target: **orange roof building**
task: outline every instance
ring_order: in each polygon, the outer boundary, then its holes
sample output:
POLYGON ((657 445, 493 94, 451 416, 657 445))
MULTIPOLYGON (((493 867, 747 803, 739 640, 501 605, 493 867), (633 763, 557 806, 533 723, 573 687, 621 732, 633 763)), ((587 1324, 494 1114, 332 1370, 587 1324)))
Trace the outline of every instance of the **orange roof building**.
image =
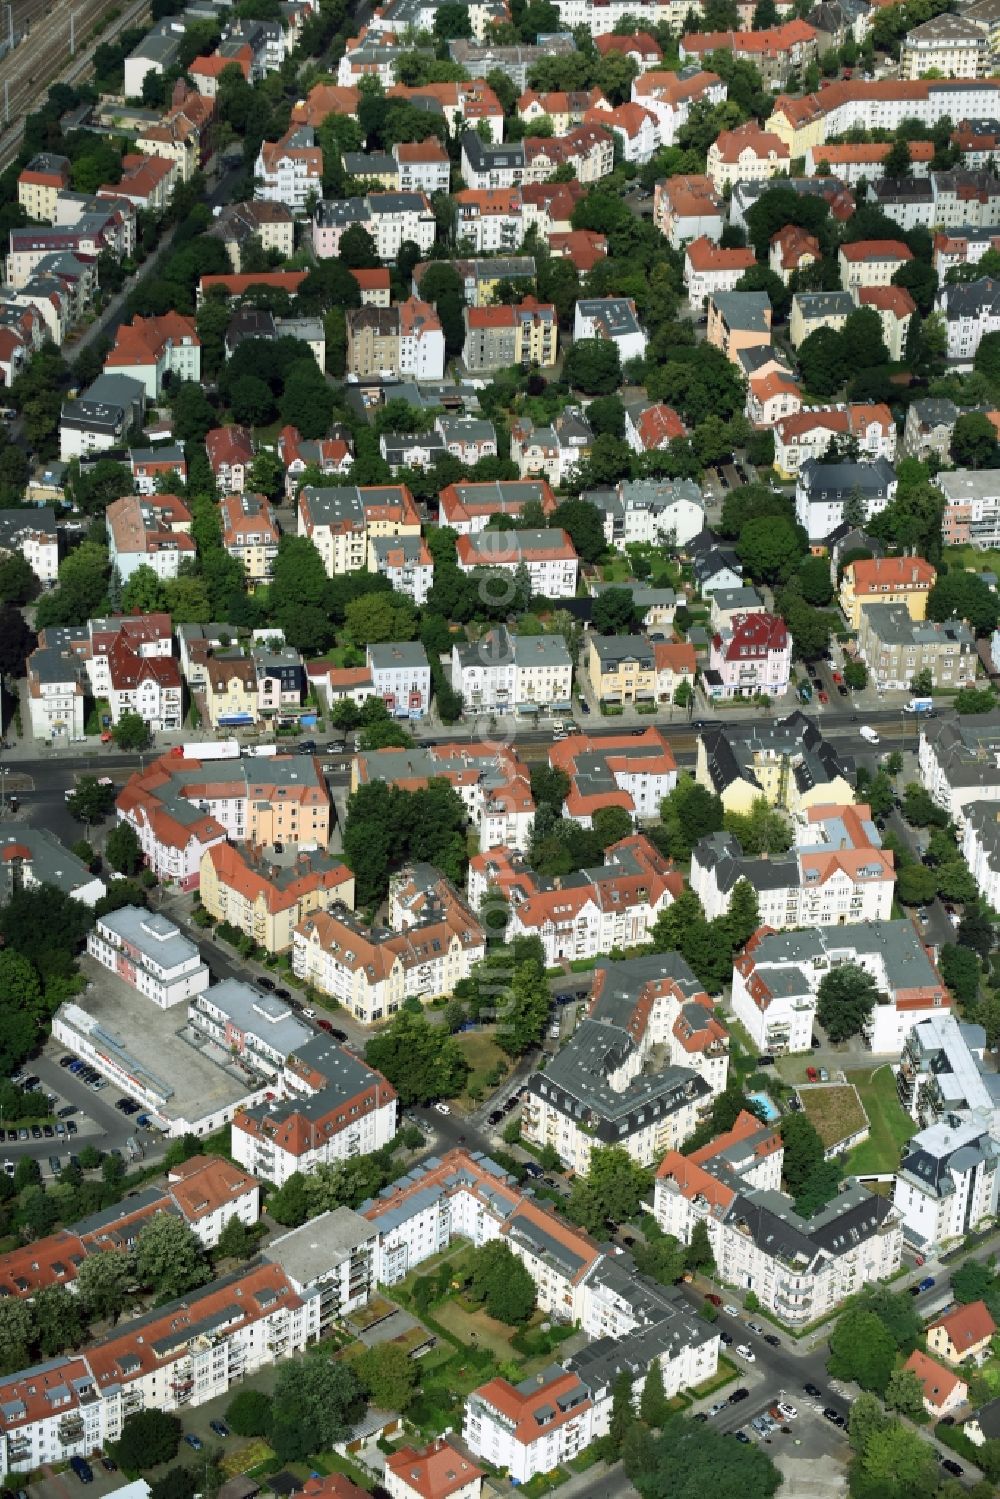
POLYGON ((919 622, 926 618, 927 598, 937 576, 934 566, 922 558, 914 556, 890 558, 858 560, 845 568, 838 599, 853 630, 860 626, 860 610, 865 604, 880 603, 905 604, 912 620, 919 622))
POLYGON ((921 1386, 924 1407, 928 1414, 938 1419, 963 1405, 968 1400, 968 1385, 953 1370, 946 1367, 919 1350, 914 1350, 904 1365, 904 1369, 914 1374, 921 1386))
POLYGON ((203 276, 199 279, 197 295, 199 303, 212 289, 221 288, 229 296, 242 296, 253 287, 266 287, 283 291, 294 298, 309 273, 305 271, 276 270, 272 271, 241 274, 216 274, 203 276))
POLYGON ((979 1360, 989 1349, 998 1328, 985 1302, 981 1299, 958 1307, 930 1325, 927 1334, 928 1349, 954 1366, 966 1360, 979 1360))
POLYGON ((420 1449, 407 1445, 388 1456, 385 1465, 385 1486, 392 1499, 479 1499, 482 1487, 483 1471, 443 1437, 420 1449))
POLYGON ((290 949, 294 928, 306 915, 339 902, 354 909, 354 878, 347 866, 319 851, 299 851, 291 863, 278 863, 252 844, 232 844, 227 842, 206 849, 201 861, 199 889, 203 906, 218 920, 227 922, 249 936, 272 953, 290 949))
POLYGON ((639 453, 664 450, 674 441, 682 439, 686 436, 686 428, 678 413, 672 408, 663 403, 658 403, 645 407, 637 412, 626 411, 625 437, 632 449, 639 453))
POLYGON ((106 373, 130 376, 143 384, 147 399, 152 402, 160 395, 164 377, 168 373, 178 380, 199 382, 201 373, 200 358, 201 346, 194 320, 172 311, 161 316, 146 318, 136 315, 130 323, 119 326, 114 346, 105 359, 104 368, 106 373))

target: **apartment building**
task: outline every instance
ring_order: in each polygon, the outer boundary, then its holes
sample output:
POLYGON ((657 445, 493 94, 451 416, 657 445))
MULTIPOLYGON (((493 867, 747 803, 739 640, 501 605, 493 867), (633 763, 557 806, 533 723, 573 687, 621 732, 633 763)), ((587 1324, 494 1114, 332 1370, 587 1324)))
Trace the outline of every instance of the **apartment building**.
POLYGON ((329 1165, 371 1154, 388 1144, 398 1128, 398 1102, 396 1092, 383 1076, 327 1035, 312 1035, 284 1060, 276 1097, 236 1113, 232 1126, 233 1159, 280 1187, 295 1172, 309 1173, 319 1164, 329 1165))
POLYGON ((713 293, 735 290, 740 279, 757 261, 750 248, 721 249, 706 236, 700 236, 685 247, 684 283, 687 288, 689 304, 699 309, 713 293))
POLYGON ((248 428, 236 424, 224 427, 212 429, 206 434, 205 443, 207 456, 219 491, 223 493, 242 493, 249 481, 254 452, 252 433, 248 428))
POLYGON ((709 300, 706 339, 711 346, 719 349, 730 362, 739 364, 742 353, 771 347, 772 308, 766 292, 734 292, 712 294, 709 300))
POLYGON ((87 941, 87 953, 163 1010, 185 1002, 207 989, 210 981, 209 971, 196 946, 181 934, 178 927, 161 914, 127 906, 99 918, 87 941))
POLYGON ((183 721, 183 685, 178 663, 170 657, 139 652, 132 648, 126 632, 118 632, 107 654, 107 696, 112 724, 118 725, 126 712, 138 715, 152 732, 179 730, 183 721))
POLYGON ((691 642, 652 640, 645 636, 598 636, 591 633, 589 637, 586 671, 593 694, 598 703, 614 707, 672 703, 681 684, 693 687, 697 669, 696 652, 691 642))
POLYGON ((318 763, 309 757, 297 756, 206 762, 165 755, 131 777, 116 800, 118 820, 130 822, 140 838, 146 863, 162 881, 175 882, 187 891, 198 888, 201 863, 205 849, 226 840, 270 846, 276 841, 306 849, 326 848, 330 834, 331 803, 318 763))
POLYGON ((205 663, 203 690, 205 715, 213 729, 246 727, 259 721, 259 695, 256 668, 254 661, 238 652, 231 651, 210 656, 205 663))
POLYGON ((715 244, 720 241, 724 223, 724 205, 708 175, 687 174, 657 183, 654 192, 654 222, 675 250, 681 250, 686 242, 704 235, 715 244))
POLYGON ((151 403, 161 395, 165 376, 169 375, 179 381, 201 381, 201 346, 194 320, 175 312, 169 312, 159 317, 145 318, 138 316, 118 328, 113 347, 104 360, 105 373, 127 376, 142 383, 147 398, 151 403))
POLYGON ((408 488, 402 485, 359 487, 318 487, 307 485, 300 488, 298 502, 298 535, 308 537, 318 549, 328 576, 364 569, 367 563, 369 545, 376 538, 420 537, 421 531, 420 517, 408 488))
POLYGON ((859 458, 867 462, 894 461, 897 449, 897 431, 892 413, 887 404, 868 402, 801 408, 779 421, 775 428, 775 469, 784 480, 796 477, 807 460, 822 463, 832 442, 841 437, 851 439, 856 446, 859 458))
POLYGON ((447 882, 439 880, 436 900, 428 904, 422 921, 401 931, 371 929, 342 908, 310 914, 293 931, 292 970, 321 993, 336 999, 359 1021, 370 1025, 396 1014, 406 999, 430 1000, 453 992, 455 984, 468 977, 473 965, 485 956, 485 934, 471 911, 447 882))
POLYGON ((971 367, 982 339, 986 334, 1000 330, 1000 283, 990 277, 982 277, 977 281, 943 286, 937 296, 937 309, 943 313, 946 322, 948 359, 964 370, 971 367))
POLYGON ((682 36, 680 44, 681 60, 699 61, 719 49, 730 51, 735 58, 750 61, 758 68, 765 83, 770 86, 784 86, 791 73, 805 66, 817 56, 818 43, 816 29, 797 17, 776 26, 759 30, 689 33, 682 36))
POLYGON ((265 202, 283 204, 298 218, 306 214, 311 199, 322 194, 323 151, 316 143, 315 132, 310 125, 292 125, 277 142, 264 141, 261 145, 254 167, 254 197, 265 202))
POLYGON ((294 928, 310 913, 338 903, 354 909, 354 877, 342 862, 318 850, 300 850, 283 862, 256 845, 223 842, 206 849, 201 861, 199 890, 202 906, 218 921, 225 922, 252 938, 257 945, 274 954, 291 948, 294 928))
POLYGON ((795 822, 795 843, 789 854, 764 858, 747 856, 734 835, 720 832, 699 840, 692 853, 690 886, 699 897, 709 920, 727 913, 735 886, 744 879, 757 893, 761 924, 775 930, 816 926, 840 926, 891 919, 895 877, 894 854, 882 848, 880 836, 867 805, 811 807, 795 822))
POLYGON ((825 973, 846 962, 864 969, 876 982, 879 998, 861 1033, 874 1053, 899 1053, 911 1028, 932 1013, 950 1007, 951 999, 929 954, 909 921, 861 921, 849 926, 834 925, 777 933, 762 926, 733 962, 732 1008, 762 1052, 801 1052, 810 1050, 817 991, 825 973))
POLYGON ((465 714, 502 713, 532 714, 541 711, 571 711, 573 663, 563 635, 520 636, 501 624, 476 641, 452 647, 451 685, 462 695, 465 714))
POLYGON ((933 687, 952 690, 973 684, 979 663, 973 632, 964 621, 914 622, 905 604, 871 603, 860 606, 857 648, 878 688, 904 690, 910 687, 915 676, 929 672, 933 687))
POLYGON ((639 454, 668 449, 672 441, 686 437, 686 429, 680 416, 673 408, 663 403, 626 408, 625 425, 625 439, 632 451, 639 454))
POLYGON ((788 689, 791 671, 792 638, 780 616, 759 612, 737 616, 713 635, 710 646, 709 664, 703 675, 706 691, 716 701, 750 696, 782 697, 788 689))
POLYGON ((106 509, 109 559, 120 581, 125 584, 138 567, 146 566, 152 569, 162 581, 177 578, 182 561, 194 561, 197 548, 191 535, 192 515, 178 496, 161 493, 149 498, 135 495, 125 496, 112 502, 106 509))
POLYGON ((518 248, 524 236, 525 228, 523 201, 520 188, 465 188, 453 195, 457 214, 456 235, 458 242, 468 241, 475 254, 485 254, 493 252, 510 253, 518 248))
POLYGON ((444 335, 439 318, 431 305, 415 297, 395 306, 364 305, 347 311, 347 368, 349 373, 365 379, 377 377, 385 378, 407 375, 424 380, 443 379, 445 363, 444 335))
POLYGON ((385 1485, 391 1499, 481 1499, 483 1472, 444 1437, 439 1437, 420 1450, 409 1445, 399 1449, 388 1458, 385 1468, 385 1485))
POLYGON ((639 480, 621 480, 611 489, 603 489, 589 493, 587 498, 602 515, 607 543, 622 552, 631 543, 659 544, 666 542, 685 549, 705 531, 705 501, 699 485, 691 479, 643 479, 639 480))
POLYGON ((507 1471, 518 1484, 576 1458, 596 1437, 594 1403, 587 1388, 575 1374, 556 1365, 515 1385, 500 1375, 478 1388, 467 1398, 463 1436, 471 1451, 496 1467, 507 1471))
POLYGON ((864 288, 889 285, 896 271, 913 259, 912 253, 903 242, 891 240, 868 240, 842 245, 838 253, 841 281, 844 288, 852 292, 864 288))
POLYGON ((462 359, 470 372, 489 372, 513 366, 548 368, 555 364, 558 345, 558 322, 554 305, 540 303, 532 297, 526 297, 519 304, 463 309, 466 333, 462 359))
POLYGON ((404 536, 399 538, 379 537, 369 541, 368 569, 388 578, 394 590, 411 598, 418 607, 423 607, 433 583, 433 558, 423 537, 404 536))
POLYGON ((68 189, 71 184, 70 161, 67 157, 53 153, 44 152, 35 154, 22 169, 17 178, 17 197, 29 220, 50 223, 54 221, 56 200, 59 193, 68 189))
POLYGON ((649 71, 644 70, 632 81, 631 99, 652 113, 657 120, 662 146, 675 145, 677 132, 687 122, 692 105, 702 99, 711 104, 724 103, 728 89, 717 74, 695 67, 683 69, 679 74, 654 67, 649 71))
POLYGON ((916 119, 929 126, 946 116, 953 120, 993 117, 1000 113, 996 80, 934 79, 914 81, 889 78, 871 81, 854 78, 833 83, 816 93, 804 96, 780 95, 765 126, 785 138, 793 157, 804 156, 808 149, 842 136, 857 126, 895 132, 904 119, 916 119))
POLYGON ((612 297, 583 298, 576 303, 574 317, 574 341, 592 338, 602 338, 613 342, 617 347, 622 367, 632 358, 644 358, 647 342, 646 335, 640 324, 634 302, 628 298, 612 297))
POLYGON ((845 506, 857 504, 865 521, 882 512, 895 497, 897 486, 895 469, 886 459, 880 458, 871 463, 849 462, 824 462, 808 459, 801 463, 796 486, 796 520, 805 528, 810 542, 825 543, 834 531, 844 524, 845 506))
POLYGON ((851 629, 859 630, 862 610, 867 606, 879 603, 905 607, 911 620, 917 624, 925 620, 928 594, 936 579, 936 569, 924 559, 918 557, 874 558, 850 563, 844 570, 838 598, 851 629))
POLYGON ((351 225, 359 224, 372 236, 379 259, 391 264, 397 259, 401 245, 406 241, 414 242, 425 253, 432 249, 436 236, 436 222, 430 202, 425 192, 396 191, 392 192, 370 192, 364 197, 319 201, 313 213, 313 244, 318 259, 339 255, 340 238, 351 225))
POLYGON ((942 521, 942 538, 947 545, 970 545, 987 551, 1000 543, 1000 488, 993 470, 956 469, 936 476, 935 482, 944 497, 945 505, 942 521))
POLYGON ((1000 801, 1000 724, 994 714, 988 714, 972 720, 967 718, 954 721, 942 719, 921 725, 918 753, 918 767, 920 782, 959 830, 963 830, 968 807, 976 801, 1000 801))
POLYGON ((543 478, 556 487, 563 484, 589 455, 595 435, 581 407, 565 407, 548 427, 536 427, 531 417, 525 416, 515 419, 510 426, 512 460, 517 464, 520 478, 543 478))
POLYGON ((430 668, 425 648, 421 642, 391 642, 367 645, 367 662, 372 680, 373 693, 383 701, 391 715, 398 718, 419 719, 429 711, 431 694, 431 681, 430 668))
MULTIPOLYGON (((822 144, 812 147, 806 152, 805 169, 807 175, 812 176, 824 165, 828 167, 831 174, 852 188, 856 188, 863 178, 868 184, 885 176, 884 163, 892 148, 892 142, 882 142, 822 144)), ((910 156, 912 176, 917 177, 927 176, 934 154, 934 146, 931 140, 907 141, 910 156)))
POLYGON ((54 511, 47 507, 16 510, 0 510, 0 556, 19 554, 28 565, 43 588, 52 587, 58 579, 59 555, 59 534, 54 511))
POLYGON ((568 533, 560 529, 552 530, 517 530, 501 532, 486 531, 458 537, 455 545, 459 570, 468 573, 486 569, 514 574, 523 567, 530 578, 532 593, 549 599, 574 598, 577 589, 579 560, 568 533))
POLYGON ((739 183, 768 181, 782 172, 787 172, 790 162, 788 147, 777 135, 763 129, 753 120, 733 129, 721 131, 709 148, 707 158, 707 174, 717 192, 724 193, 739 183))
POLYGON ((563 813, 587 827, 591 827, 593 813, 604 805, 622 806, 638 823, 659 816, 660 801, 676 786, 677 764, 665 735, 659 728, 648 728, 641 732, 595 737, 582 733, 575 733, 549 749, 549 763, 570 776, 570 790, 563 804, 563 813))
POLYGON ((727 811, 748 812, 756 800, 763 798, 795 815, 813 805, 844 805, 853 801, 853 769, 823 737, 813 720, 796 711, 784 719, 775 721, 757 720, 744 726, 707 728, 699 737, 696 767, 696 781, 721 797, 727 811))
MULTIPOLYGON (((850 1295, 891 1276, 901 1264, 903 1234, 899 1214, 885 1198, 874 1196, 858 1183, 847 1187, 808 1220, 796 1213, 789 1197, 775 1187, 748 1186, 740 1168, 747 1156, 737 1157, 736 1170, 730 1164, 729 1137, 723 1136, 689 1158, 669 1152, 658 1168, 653 1212, 663 1230, 689 1243, 696 1222, 706 1225, 719 1277, 743 1291, 753 1291, 763 1308, 790 1327, 805 1326, 832 1311, 850 1295)), ((764 1134, 755 1120, 741 1126, 744 1139, 764 1134)), ((784 1152, 765 1137, 758 1148, 780 1159, 784 1152)))
POLYGON ((990 47, 988 36, 980 25, 964 16, 944 14, 932 17, 908 31, 902 41, 899 70, 900 79, 918 80, 933 70, 947 79, 978 79, 986 77, 989 71, 990 47))
POLYGON ((728 1066, 728 1035, 712 1013, 711 1002, 678 954, 658 954, 617 963, 601 962, 597 968, 588 1016, 543 1071, 530 1077, 521 1126, 527 1140, 556 1149, 565 1168, 586 1175, 593 1148, 612 1145, 625 1149, 638 1164, 649 1167, 664 1150, 679 1148, 706 1114, 714 1097, 724 1089, 728 1066), (663 1047, 669 1060, 652 1072, 643 1069, 655 1045, 663 1047))
MULTIPOLYGON (((969 1114, 950 1114, 917 1132, 902 1150, 893 1193, 893 1206, 901 1216, 908 1247, 924 1255, 960 1241, 995 1215, 1000 1177, 1000 1148, 984 1122, 969 1114)), ((908 1064, 905 1055, 901 1068, 908 1064)))
POLYGON ((262 495, 244 491, 227 496, 220 503, 219 511, 223 545, 228 553, 242 564, 251 591, 269 582, 272 576, 280 539, 280 534, 269 501, 262 495))
POLYGON ((406 750, 393 749, 360 753, 353 760, 351 790, 362 784, 380 780, 414 789, 424 787, 433 779, 447 779, 462 800, 482 850, 502 846, 526 851, 535 811, 528 772, 514 752, 494 743, 461 743, 406 750))
POLYGON ((499 515, 521 518, 527 505, 538 506, 546 517, 556 509, 556 501, 549 484, 543 480, 524 481, 460 482, 445 487, 439 495, 440 523, 449 527, 461 535, 473 535, 484 531, 492 516, 499 515))

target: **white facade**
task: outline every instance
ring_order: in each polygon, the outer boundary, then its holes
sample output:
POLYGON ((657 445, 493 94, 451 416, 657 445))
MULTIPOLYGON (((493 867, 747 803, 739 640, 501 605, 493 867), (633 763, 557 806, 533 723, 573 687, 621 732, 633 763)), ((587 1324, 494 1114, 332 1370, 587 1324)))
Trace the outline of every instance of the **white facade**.
POLYGON ((567 533, 559 530, 537 532, 527 531, 493 532, 485 531, 475 536, 458 537, 456 545, 458 567, 465 573, 482 569, 495 569, 515 574, 522 565, 530 576, 532 592, 549 599, 574 598, 577 591, 579 560, 567 533))
POLYGON ((475 645, 465 647, 453 646, 451 686, 463 696, 464 711, 467 716, 478 712, 501 713, 516 711, 526 706, 569 706, 571 699, 573 664, 562 636, 517 637, 500 625, 475 645))
POLYGON ((978 1121, 951 1116, 916 1134, 907 1145, 894 1185, 893 1205, 902 1216, 906 1240, 923 1252, 963 1239, 996 1213, 1000 1155, 996 1144, 978 1121))
POLYGON ((574 342, 584 339, 599 337, 610 339, 617 345, 622 367, 631 359, 644 358, 647 344, 646 335, 638 321, 635 304, 626 298, 607 297, 580 300, 576 305, 574 319, 574 342))
POLYGON ((126 907, 100 918, 87 938, 87 951, 102 965, 122 978, 162 1010, 191 999, 206 990, 210 982, 210 973, 196 946, 183 936, 177 927, 160 914, 133 907, 126 907))

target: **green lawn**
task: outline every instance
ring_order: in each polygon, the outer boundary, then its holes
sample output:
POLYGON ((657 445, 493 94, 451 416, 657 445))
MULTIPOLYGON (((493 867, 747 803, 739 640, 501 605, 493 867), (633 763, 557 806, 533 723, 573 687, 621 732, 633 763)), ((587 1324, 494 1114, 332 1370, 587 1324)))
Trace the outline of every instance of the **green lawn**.
POLYGON ((975 571, 989 570, 1000 573, 1000 550, 980 550, 970 545, 947 546, 942 549, 942 559, 953 568, 966 568, 975 571))
POLYGON ((505 1069, 509 1069, 510 1060, 500 1049, 491 1033, 484 1031, 470 1031, 459 1034, 455 1038, 471 1069, 467 1081, 465 1090, 455 1102, 460 1111, 471 1111, 477 1104, 468 1091, 477 1087, 484 1090, 487 1086, 486 1079, 501 1063, 505 1069))
POLYGON ((916 1131, 916 1124, 898 1103, 894 1074, 888 1064, 871 1071, 846 1073, 847 1081, 855 1085, 870 1123, 870 1138, 857 1147, 849 1157, 848 1170, 850 1174, 879 1173, 894 1171, 899 1163, 900 1149, 916 1131))

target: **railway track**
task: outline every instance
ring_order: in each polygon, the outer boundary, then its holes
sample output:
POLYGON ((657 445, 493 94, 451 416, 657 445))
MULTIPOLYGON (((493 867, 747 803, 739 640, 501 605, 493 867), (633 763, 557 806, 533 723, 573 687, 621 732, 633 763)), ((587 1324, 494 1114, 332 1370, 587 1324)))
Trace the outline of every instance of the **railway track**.
MULTIPOLYGON (((19 152, 26 115, 40 103, 48 87, 56 81, 79 82, 91 69, 94 49, 136 23, 148 8, 148 0, 133 0, 91 41, 91 32, 105 14, 117 8, 121 0, 73 0, 53 6, 50 0, 12 0, 14 30, 27 32, 21 44, 0 63, 0 170, 7 168, 19 152)), ((0 35, 9 25, 7 3, 0 3, 0 35)))

